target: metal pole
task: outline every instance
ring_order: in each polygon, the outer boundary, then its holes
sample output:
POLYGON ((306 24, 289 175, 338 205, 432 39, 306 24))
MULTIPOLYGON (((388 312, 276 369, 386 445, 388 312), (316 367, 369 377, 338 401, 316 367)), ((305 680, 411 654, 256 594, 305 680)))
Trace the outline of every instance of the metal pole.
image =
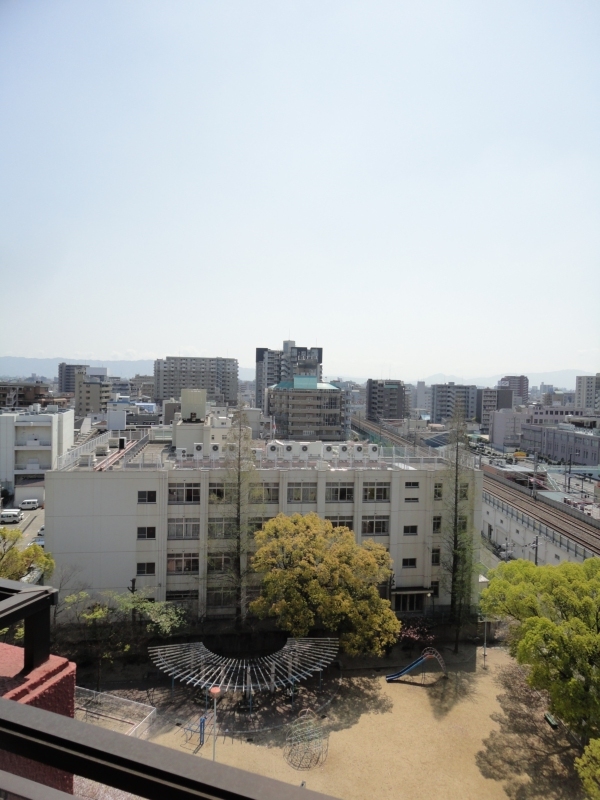
POLYGON ((212 756, 213 763, 216 759, 216 745, 217 729, 216 727, 217 723, 216 712, 217 696, 215 693, 214 698, 213 723, 213 758, 212 756))
POLYGON ((487 621, 488 620, 484 619, 484 637, 483 660, 483 669, 487 669, 486 663, 487 651, 487 621))
POLYGON ((539 535, 536 535, 535 542, 535 566, 539 565, 538 564, 538 555, 539 539, 539 535))

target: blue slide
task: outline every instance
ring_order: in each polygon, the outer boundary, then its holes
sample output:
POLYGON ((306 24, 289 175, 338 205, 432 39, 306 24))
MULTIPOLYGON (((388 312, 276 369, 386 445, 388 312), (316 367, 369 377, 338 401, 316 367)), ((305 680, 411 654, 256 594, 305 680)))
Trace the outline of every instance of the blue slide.
POLYGON ((407 674, 426 660, 428 656, 421 655, 420 657, 410 664, 398 672, 390 675, 386 676, 386 681, 389 682, 396 680, 407 674))

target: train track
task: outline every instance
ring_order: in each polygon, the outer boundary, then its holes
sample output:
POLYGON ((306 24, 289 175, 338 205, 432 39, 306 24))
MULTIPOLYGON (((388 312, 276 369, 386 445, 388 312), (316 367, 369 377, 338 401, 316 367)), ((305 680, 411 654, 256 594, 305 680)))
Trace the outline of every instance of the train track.
POLYGON ((483 490, 505 502, 562 535, 600 555, 600 530, 559 510, 544 505, 543 500, 536 501, 522 493, 517 489, 512 489, 496 481, 490 477, 484 474, 483 483, 483 490))
POLYGON ((352 424, 356 427, 373 435, 387 440, 400 447, 409 447, 415 449, 418 455, 430 456, 429 448, 424 448, 420 446, 415 447, 415 443, 395 433, 391 432, 385 426, 381 426, 377 423, 370 422, 356 416, 352 416, 352 424))

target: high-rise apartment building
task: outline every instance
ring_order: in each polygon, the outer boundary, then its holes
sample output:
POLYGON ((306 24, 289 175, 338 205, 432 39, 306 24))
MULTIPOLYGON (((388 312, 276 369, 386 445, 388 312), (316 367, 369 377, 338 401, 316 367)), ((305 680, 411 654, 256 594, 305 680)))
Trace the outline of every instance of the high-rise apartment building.
POLYGON ((589 409, 600 410, 600 372, 592 376, 576 376, 576 387, 575 406, 589 409))
POLYGON ((204 357, 175 357, 169 356, 165 359, 156 359, 154 367, 155 399, 161 401, 171 398, 178 399, 185 388, 206 390, 208 399, 219 404, 233 406, 237 404, 238 386, 238 359, 216 357, 212 358, 204 357))
POLYGON ((473 385, 461 385, 452 382, 445 384, 432 384, 432 423, 441 423, 451 420, 456 412, 460 409, 466 419, 473 419, 476 414, 477 387, 473 385))
POLYGON ((58 389, 60 394, 69 393, 75 393, 75 376, 78 370, 87 370, 90 365, 84 365, 68 364, 63 362, 58 364, 58 389))
POLYGON ((517 398, 520 398, 520 403, 525 405, 528 403, 529 395, 529 381, 527 377, 523 375, 517 376, 512 376, 508 375, 501 379, 498 383, 498 388, 503 389, 509 389, 513 391, 513 399, 518 402, 517 398))
POLYGON ((476 421, 480 423, 481 434, 489 434, 491 425, 491 419, 493 412, 503 409, 512 409, 513 405, 513 391, 510 389, 497 389, 486 388, 482 389, 477 389, 476 410, 476 421))
POLYGON ((274 436, 278 439, 291 439, 303 441, 319 441, 328 442, 343 441, 347 438, 346 409, 347 395, 342 389, 331 384, 319 382, 315 375, 296 375, 290 380, 284 380, 267 390, 267 412, 274 420, 274 436))
POLYGON ((99 375, 91 376, 87 374, 85 368, 78 370, 75 375, 75 413, 76 417, 84 417, 90 414, 100 413, 106 411, 111 397, 112 385, 106 375, 99 375))
POLYGON ((367 382, 366 405, 367 419, 374 421, 382 419, 402 419, 408 416, 409 405, 404 383, 400 380, 385 380, 369 379, 367 382))
POLYGON ((318 381, 322 382, 322 348, 315 347, 311 348, 297 346, 293 340, 283 341, 283 350, 271 350, 267 348, 256 348, 256 380, 255 397, 256 407, 267 413, 266 389, 285 380, 293 380, 295 375, 305 376, 309 375, 316 376, 318 381))

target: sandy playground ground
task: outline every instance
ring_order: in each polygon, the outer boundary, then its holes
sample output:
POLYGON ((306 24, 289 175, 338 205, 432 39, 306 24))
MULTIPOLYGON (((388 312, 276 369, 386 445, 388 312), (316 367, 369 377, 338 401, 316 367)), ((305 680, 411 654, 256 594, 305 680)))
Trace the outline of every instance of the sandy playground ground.
MULTIPOLYGON (((292 768, 283 757, 286 728, 245 737, 218 736, 216 757, 219 762, 298 785, 304 780, 308 788, 346 800, 410 798, 416 800, 495 800, 535 800, 582 800, 582 795, 572 767, 574 757, 580 754, 563 731, 553 731, 542 717, 546 708, 544 698, 526 687, 521 670, 502 648, 488 649, 487 670, 482 669, 482 648, 466 647, 457 657, 445 650, 449 679, 444 679, 434 661, 427 672, 389 684, 384 680, 387 670, 364 668, 344 671, 336 698, 321 713, 329 734, 328 757, 323 765, 303 772, 292 768)), ((160 717, 150 732, 150 740, 185 752, 194 752, 198 743, 197 735, 186 742, 183 729, 160 717)), ((212 758, 212 741, 209 737, 196 757, 201 761, 212 758)))

